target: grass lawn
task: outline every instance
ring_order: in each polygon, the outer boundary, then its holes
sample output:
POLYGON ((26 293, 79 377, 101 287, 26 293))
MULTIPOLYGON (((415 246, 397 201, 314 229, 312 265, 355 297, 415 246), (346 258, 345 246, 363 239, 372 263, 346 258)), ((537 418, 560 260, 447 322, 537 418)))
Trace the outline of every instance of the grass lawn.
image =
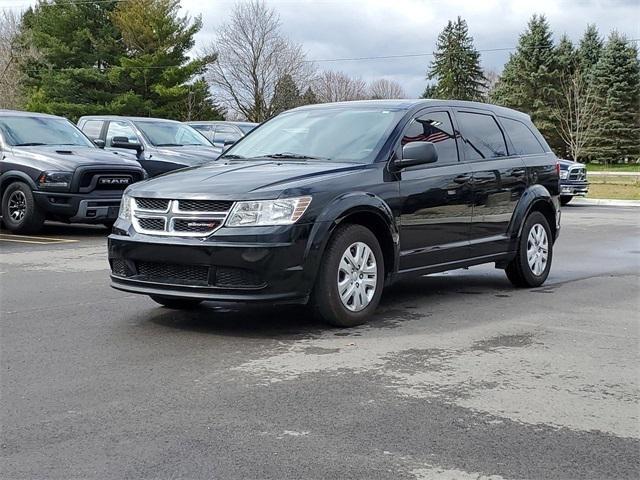
POLYGON ((598 164, 589 163, 587 166, 587 172, 608 171, 636 172, 640 172, 640 164, 598 164))
POLYGON ((635 200, 640 200, 640 184, 624 184, 602 183, 591 183, 589 189, 588 198, 616 199, 635 200))

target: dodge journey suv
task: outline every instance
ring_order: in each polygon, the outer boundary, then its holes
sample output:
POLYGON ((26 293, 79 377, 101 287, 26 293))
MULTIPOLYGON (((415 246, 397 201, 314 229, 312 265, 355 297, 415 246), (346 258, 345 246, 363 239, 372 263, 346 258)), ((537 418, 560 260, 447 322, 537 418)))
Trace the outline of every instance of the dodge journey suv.
POLYGON ((113 288, 147 295, 168 308, 190 308, 205 300, 240 302, 308 303, 321 318, 335 326, 352 326, 363 323, 376 309, 384 287, 395 280, 490 262, 505 270, 510 282, 519 287, 541 286, 550 272, 554 244, 559 232, 559 166, 556 158, 527 115, 512 110, 479 103, 431 100, 399 100, 354 102, 306 106, 282 113, 233 145, 217 162, 141 182, 127 189, 108 245, 113 288))

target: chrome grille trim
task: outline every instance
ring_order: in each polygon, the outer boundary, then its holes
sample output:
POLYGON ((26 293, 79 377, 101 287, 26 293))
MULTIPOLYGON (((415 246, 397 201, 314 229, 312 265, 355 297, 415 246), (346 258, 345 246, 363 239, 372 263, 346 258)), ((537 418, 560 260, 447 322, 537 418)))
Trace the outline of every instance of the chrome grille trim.
POLYGON ((131 207, 132 211, 132 222, 135 230, 140 233, 157 236, 200 237, 206 237, 212 234, 224 224, 229 213, 234 204, 229 201, 229 210, 225 211, 212 212, 202 211, 183 211, 179 210, 179 204, 180 200, 167 200, 168 204, 165 211, 144 209, 139 207, 137 201, 134 197, 131 207), (175 224, 176 220, 181 220, 200 223, 210 222, 216 225, 208 231, 198 232, 180 231, 175 229, 175 224), (144 228, 139 221, 143 219, 164 219, 164 229, 160 230, 152 230, 144 228))

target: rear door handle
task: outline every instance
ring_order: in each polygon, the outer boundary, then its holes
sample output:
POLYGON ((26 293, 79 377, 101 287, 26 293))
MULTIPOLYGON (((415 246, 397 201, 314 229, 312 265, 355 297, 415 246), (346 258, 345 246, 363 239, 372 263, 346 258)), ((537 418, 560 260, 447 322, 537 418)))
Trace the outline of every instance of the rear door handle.
POLYGON ((467 174, 463 174, 454 178, 454 182, 458 184, 463 184, 467 183, 471 180, 472 176, 472 175, 467 174))

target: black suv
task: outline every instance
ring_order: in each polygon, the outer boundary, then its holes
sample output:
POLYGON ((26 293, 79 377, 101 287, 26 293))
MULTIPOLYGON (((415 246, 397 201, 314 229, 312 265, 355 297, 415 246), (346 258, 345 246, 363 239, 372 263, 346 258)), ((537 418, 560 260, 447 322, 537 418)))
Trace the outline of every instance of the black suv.
POLYGON ((560 159, 560 180, 561 184, 560 197, 561 205, 566 205, 576 196, 585 196, 588 194, 589 184, 587 178, 587 172, 584 164, 570 160, 560 159))
POLYGON ((29 233, 39 231, 45 219, 79 223, 102 223, 109 226, 116 220, 123 191, 129 185, 146 177, 144 172, 136 160, 114 152, 106 152, 99 149, 69 121, 60 117, 35 113, 0 110, 0 186, 2 215, 4 223, 9 230, 19 233, 29 233))
POLYGON ((131 153, 135 156, 150 177, 186 167, 198 166, 217 159, 222 152, 222 148, 218 148, 213 145, 201 134, 190 126, 176 121, 163 119, 140 117, 102 116, 84 116, 79 119, 78 125, 81 130, 99 146, 111 150, 131 153))
POLYGON ((277 116, 235 144, 218 162, 139 183, 127 189, 109 244, 112 286, 120 290, 150 295, 156 302, 171 308, 189 308, 205 300, 274 303, 309 302, 322 319, 336 326, 353 326, 364 322, 377 307, 384 286, 397 279, 492 262, 518 287, 539 287, 549 275, 554 244, 559 232, 559 166, 556 158, 526 114, 481 103, 431 100, 357 101, 301 107, 277 116))

